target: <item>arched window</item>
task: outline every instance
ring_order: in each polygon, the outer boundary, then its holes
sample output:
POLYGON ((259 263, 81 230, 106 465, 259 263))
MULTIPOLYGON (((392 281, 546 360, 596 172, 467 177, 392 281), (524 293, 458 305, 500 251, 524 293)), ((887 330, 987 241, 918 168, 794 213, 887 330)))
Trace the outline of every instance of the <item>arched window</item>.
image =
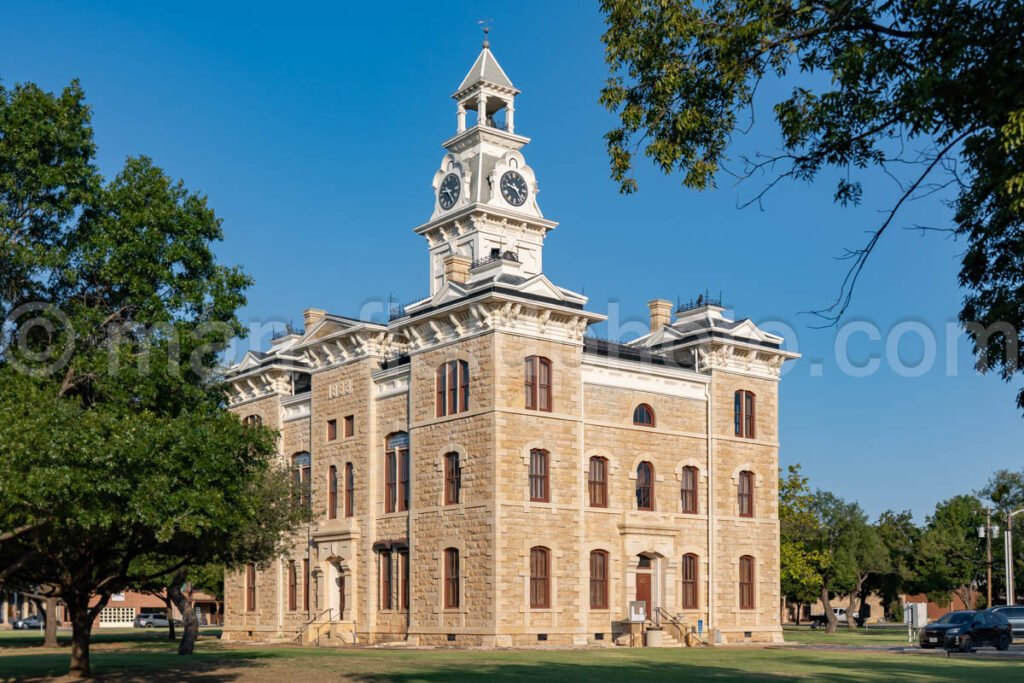
POLYGON ((338 495, 338 479, 336 466, 332 465, 329 467, 328 484, 328 515, 329 519, 337 519, 338 495))
POLYGON ((531 548, 530 553, 530 608, 550 608, 550 552, 548 548, 539 546, 531 548))
POLYGON ((246 605, 246 611, 251 612, 255 612, 257 604, 256 600, 257 596, 256 589, 256 572, 254 564, 250 563, 246 565, 245 573, 246 605))
POLYGON ((463 360, 453 360, 440 365, 436 372, 436 416, 440 417, 465 412, 469 409, 469 385, 470 379, 468 362, 463 360))
POLYGON ((297 575, 296 564, 294 560, 290 560, 288 563, 288 611, 297 611, 297 575))
POLYGON ((461 468, 459 456, 458 452, 450 452, 444 456, 444 467, 445 485, 444 500, 446 505, 457 504, 460 502, 461 485, 461 468))
POLYGON ((755 562, 752 556, 745 555, 740 557, 739 566, 740 575, 739 578, 739 587, 740 609, 755 609, 755 562))
POLYGON ((696 467, 691 466, 687 466, 682 469, 681 490, 681 512, 693 514, 698 513, 698 471, 696 467))
POLYGON ((354 513, 354 472, 352 463, 346 463, 345 470, 345 517, 352 517, 354 513))
POLYGON ((588 483, 589 499, 590 506, 595 507, 607 507, 608 503, 607 484, 608 460, 599 456, 592 456, 589 461, 588 483))
POLYGON ((247 416, 242 420, 244 426, 248 428, 256 428, 262 426, 262 416, 255 414, 247 416))
POLYGON ((653 465, 647 461, 643 461, 638 465, 637 472, 636 492, 637 506, 638 510, 654 510, 654 498, 653 494, 654 482, 654 474, 653 465))
POLYGON ((403 432, 390 435, 386 441, 385 462, 385 512, 399 512, 408 510, 410 497, 410 459, 408 434, 403 432))
POLYGON ((311 458, 310 453, 302 451, 293 455, 292 460, 293 494, 296 504, 310 508, 312 503, 311 496, 311 458))
POLYGON ((754 473, 746 470, 739 473, 738 492, 738 511, 740 516, 747 517, 754 517, 754 502, 753 498, 754 486, 754 473))
POLYGON ((533 449, 530 454, 529 475, 529 489, 531 501, 545 502, 549 502, 549 456, 548 452, 540 449, 533 449))
POLYGON ((752 392, 745 390, 737 390, 734 395, 734 421, 735 435, 739 437, 748 438, 755 438, 755 396, 752 392))
POLYGON ((655 426, 655 417, 653 409, 647 404, 640 404, 635 409, 633 415, 633 423, 638 426, 653 427, 655 426))
POLYGON ((552 386, 553 382, 552 371, 552 363, 550 359, 539 356, 530 356, 525 359, 525 404, 527 410, 538 410, 548 412, 552 412, 552 386))
POLYGON ((590 609, 608 609, 608 578, 609 554, 603 550, 595 550, 590 553, 590 609))
POLYGON ((681 568, 682 578, 682 589, 681 596, 683 609, 698 609, 698 559, 696 555, 691 553, 683 555, 681 568))
POLYGON ((460 607, 460 562, 458 549, 453 548, 449 548, 444 551, 444 605, 446 609, 455 609, 460 607))

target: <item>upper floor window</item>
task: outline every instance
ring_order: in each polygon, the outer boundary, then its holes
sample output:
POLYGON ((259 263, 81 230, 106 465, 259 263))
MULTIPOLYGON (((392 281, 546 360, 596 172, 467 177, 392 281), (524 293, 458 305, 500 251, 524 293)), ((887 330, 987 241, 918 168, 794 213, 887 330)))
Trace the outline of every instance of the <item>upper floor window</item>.
POLYGON ((444 551, 444 607, 447 609, 457 609, 460 605, 460 576, 459 553, 458 549, 453 548, 449 548, 444 551))
POLYGON ((311 457, 309 452, 301 452, 292 455, 293 496, 297 504, 301 506, 311 507, 312 502, 311 497, 311 457))
POLYGON ((399 433, 389 436, 386 443, 385 462, 385 512, 407 511, 409 507, 410 487, 410 467, 409 438, 407 433, 399 433))
POLYGON ((337 519, 338 495, 338 479, 336 466, 332 465, 329 467, 328 482, 328 515, 329 519, 337 519))
POLYGON ((638 466, 637 471, 636 494, 637 504, 637 508, 641 510, 654 510, 654 498, 653 494, 654 482, 654 473, 653 466, 650 462, 642 461, 638 466))
POLYGON ((739 473, 738 492, 738 507, 739 515, 745 517, 753 517, 754 513, 754 503, 753 499, 754 485, 754 474, 749 471, 743 471, 739 473))
POLYGON ((327 421, 326 426, 326 438, 329 442, 337 439, 337 419, 332 419, 327 421))
POLYGON ((698 609, 698 559, 696 555, 691 553, 683 556, 681 569, 682 577, 682 609, 698 609))
POLYGON ((354 415, 349 415, 344 418, 343 425, 343 436, 347 438, 354 436, 355 428, 355 419, 354 415))
POLYGON ((595 550, 590 553, 590 609, 608 609, 608 553, 603 550, 595 550))
POLYGON ((470 379, 468 362, 463 360, 454 360, 445 363, 438 367, 436 374, 436 417, 442 417, 467 411, 469 407, 469 385, 470 379))
POLYGON ((549 456, 548 452, 540 449, 534 449, 530 452, 529 475, 529 489, 531 501, 547 502, 549 499, 549 456))
POLYGON ((256 611, 256 570, 254 564, 250 563, 246 565, 245 573, 246 605, 246 611, 251 612, 256 611))
POLYGON ((681 512, 693 514, 698 513, 698 483, 698 471, 696 467, 691 466, 687 466, 682 469, 681 492, 681 512))
POLYGON ((247 416, 242 420, 244 426, 248 428, 254 428, 262 426, 262 416, 255 414, 247 416))
POLYGON ((530 608, 550 608, 550 551, 545 547, 531 547, 530 554, 530 608))
POLYGON ((444 455, 444 467, 445 485, 444 500, 446 505, 459 503, 461 490, 461 468, 459 456, 458 452, 452 452, 444 455))
POLYGON ((347 463, 345 467, 345 517, 352 517, 354 513, 354 469, 352 463, 347 463))
POLYGON ((633 415, 633 423, 638 426, 655 427, 655 417, 653 409, 647 404, 640 404, 635 409, 633 415))
POLYGON ((755 574, 754 557, 745 555, 740 558, 739 565, 739 595, 740 609, 755 609, 755 574))
POLYGON ((526 409, 543 411, 548 412, 552 411, 552 362, 547 358, 539 356, 531 356, 525 359, 525 387, 526 409))
POLYGON ((755 396, 752 392, 745 390, 737 390, 734 395, 734 432, 737 437, 751 438, 755 438, 755 396))
POLYGON ((598 456, 592 456, 589 461, 588 483, 589 503, 591 507, 607 507, 608 503, 607 480, 608 462, 605 458, 598 456))

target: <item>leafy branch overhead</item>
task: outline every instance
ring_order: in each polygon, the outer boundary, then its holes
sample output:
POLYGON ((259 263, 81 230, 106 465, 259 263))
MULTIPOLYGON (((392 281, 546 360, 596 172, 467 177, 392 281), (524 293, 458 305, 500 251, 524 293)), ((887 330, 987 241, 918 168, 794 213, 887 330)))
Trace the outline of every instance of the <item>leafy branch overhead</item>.
MULTIPOLYGON (((757 89, 766 78, 797 84, 771 108, 780 136, 781 152, 744 159, 740 179, 767 172, 771 178, 753 202, 783 179, 813 181, 828 168, 839 172, 833 199, 842 205, 864 201, 863 172, 879 168, 898 182, 899 194, 862 246, 844 253, 850 265, 834 302, 815 312, 827 324, 838 322, 849 306, 858 278, 881 237, 899 219, 908 201, 938 192, 951 196, 951 231, 967 240, 959 282, 968 290, 960 316, 974 344, 980 368, 998 371, 1007 381, 1021 368, 1020 331, 1024 326, 1024 90, 1024 2, 946 0, 939 2, 894 0, 602 0, 608 28, 603 37, 611 75, 601 93, 601 103, 618 115, 618 125, 606 135, 612 176, 626 194, 639 189, 632 173, 637 153, 647 156, 666 174, 680 174, 685 187, 701 190, 712 188, 726 167, 737 133, 743 133, 758 110, 757 89), (1001 322, 1010 327, 991 332, 1001 322)), ((1017 401, 1024 408, 1024 391, 1017 401)))

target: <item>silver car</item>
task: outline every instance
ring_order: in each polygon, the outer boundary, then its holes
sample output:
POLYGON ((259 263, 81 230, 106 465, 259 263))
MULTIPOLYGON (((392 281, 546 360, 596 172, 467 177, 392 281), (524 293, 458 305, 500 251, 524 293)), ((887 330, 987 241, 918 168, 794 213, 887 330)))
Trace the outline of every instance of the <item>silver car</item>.
MULTIPOLYGON (((142 612, 134 619, 134 626, 138 628, 152 628, 161 627, 165 628, 169 626, 169 621, 165 613, 142 612)), ((175 626, 180 626, 184 623, 178 619, 174 619, 175 626)))
POLYGON ((997 606, 990 609, 993 612, 998 612, 1007 618, 1011 626, 1014 637, 1024 637, 1024 606, 997 606))

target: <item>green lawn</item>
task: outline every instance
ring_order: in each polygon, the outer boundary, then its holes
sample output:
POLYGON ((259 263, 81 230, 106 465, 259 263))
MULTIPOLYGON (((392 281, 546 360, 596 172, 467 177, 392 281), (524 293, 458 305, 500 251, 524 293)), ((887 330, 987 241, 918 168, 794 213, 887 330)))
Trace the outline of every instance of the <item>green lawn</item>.
POLYGON ((838 627, 836 632, 831 634, 826 633, 824 628, 812 629, 807 626, 784 626, 785 642, 813 645, 819 644, 861 646, 875 646, 888 647, 913 645, 908 642, 906 627, 876 626, 865 629, 850 629, 844 626, 838 627))
MULTIPOLYGON (((526 679, 590 683, 645 680, 662 681, 832 681, 839 683, 898 680, 940 682, 983 680, 987 683, 1019 681, 1022 663, 873 652, 837 652, 801 649, 717 648, 684 649, 520 650, 483 651, 463 650, 353 649, 320 649, 275 645, 267 646, 223 644, 210 636, 202 639, 193 658, 177 657, 170 642, 130 633, 127 642, 98 642, 93 653, 94 673, 107 681, 262 681, 277 683, 305 683, 309 681, 351 681, 365 683, 458 683, 468 681, 499 683, 526 679)), ((5 633, 0 636, 0 680, 39 679, 61 675, 67 668, 67 650, 28 649, 22 637, 14 638, 5 633)))

